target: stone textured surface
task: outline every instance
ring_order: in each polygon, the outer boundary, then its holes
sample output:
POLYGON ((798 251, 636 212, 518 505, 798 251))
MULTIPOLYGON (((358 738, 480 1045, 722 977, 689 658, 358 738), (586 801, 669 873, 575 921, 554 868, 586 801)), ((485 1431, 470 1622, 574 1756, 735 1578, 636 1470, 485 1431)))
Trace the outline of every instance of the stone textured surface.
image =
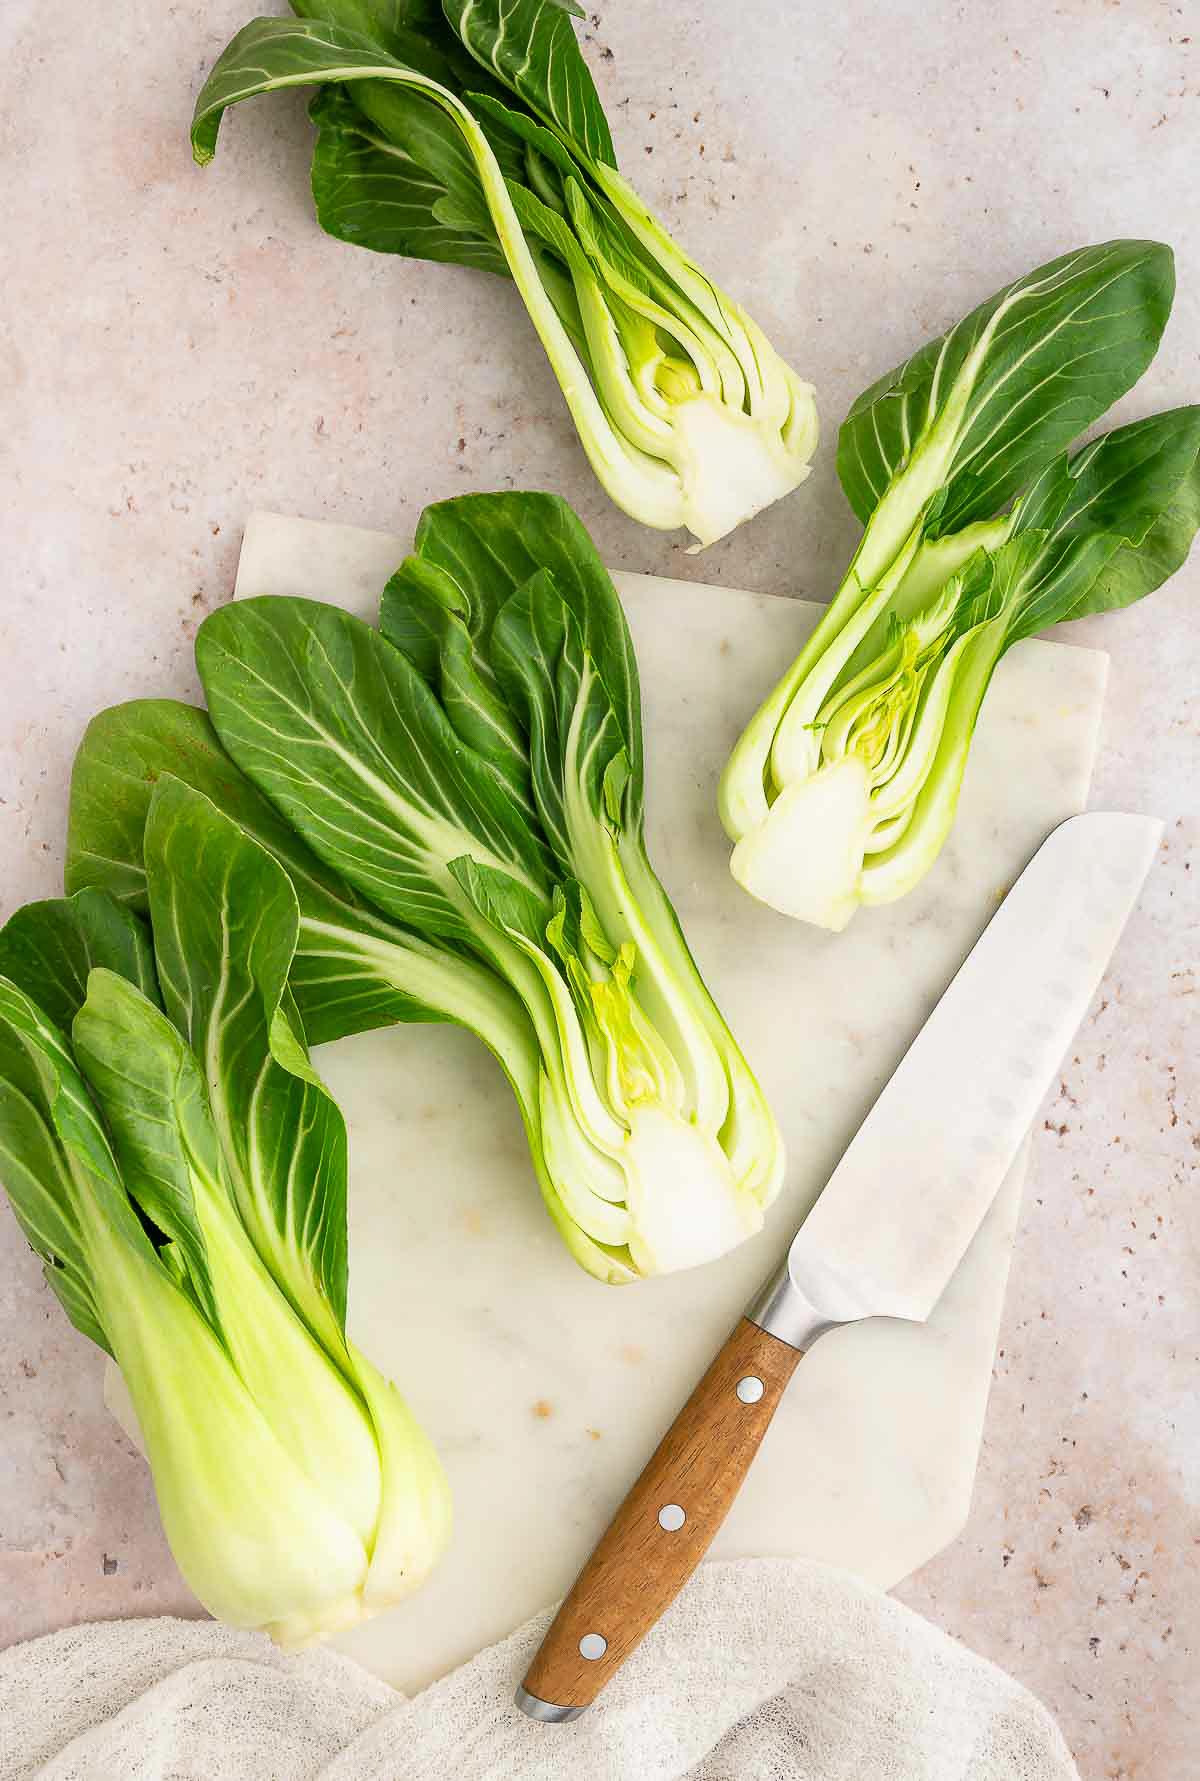
MULTIPOLYGON (((200 616, 229 589, 244 514, 258 505, 406 531, 427 499, 510 481, 558 488, 575 502, 610 562, 822 598, 854 538, 827 449, 804 491, 698 561, 622 519, 591 481, 534 338, 505 286, 455 269, 386 263, 323 239, 308 214, 302 100, 263 101, 230 122, 223 152, 205 176, 191 168, 183 130, 202 70, 250 9, 236 0, 194 6, 118 0, 106 9, 7 0, 0 26, 0 134, 7 222, 0 356, 7 415, 0 448, 5 574, 0 659, 0 832, 4 909, 57 887, 67 766, 87 712, 139 692, 193 690, 189 644, 200 616)), ((1197 1742, 1195 1546, 1200 1510, 1196 1377, 1197 1162, 1195 801, 1198 562, 1143 606, 1076 629, 1114 657, 1094 803, 1160 812, 1169 823, 1162 859, 1038 1137, 974 1515, 960 1543, 906 1586, 906 1597, 1031 1685, 1059 1716, 1087 1777, 1174 1781, 1188 1772, 1197 1742)), ((1200 231, 1193 197, 1200 45, 1188 7, 1154 0, 998 0, 988 7, 893 0, 805 10, 768 0, 740 10, 693 4, 607 9, 585 29, 626 167, 669 224, 748 305, 782 351, 817 383, 828 444, 848 401, 869 379, 1000 282, 1076 241, 1134 232, 1176 242, 1181 293, 1160 359, 1122 411, 1128 415, 1200 395, 1200 231)), ((15 1639, 64 1620, 185 1605, 155 1524, 144 1471, 98 1404, 99 1358, 66 1330, 8 1222, 0 1230, 0 1633, 15 1639)))

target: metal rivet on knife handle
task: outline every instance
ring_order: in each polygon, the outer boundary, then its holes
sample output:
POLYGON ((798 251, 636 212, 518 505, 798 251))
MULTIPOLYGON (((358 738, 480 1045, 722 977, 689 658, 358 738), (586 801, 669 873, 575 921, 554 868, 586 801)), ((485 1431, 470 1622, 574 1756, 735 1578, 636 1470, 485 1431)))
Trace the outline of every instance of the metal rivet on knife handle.
POLYGON ((596 1632, 588 1632, 579 1640, 579 1650, 582 1657, 591 1662, 597 1661, 604 1656, 607 1650, 607 1640, 600 1634, 596 1632))
POLYGON ((762 1380, 755 1376, 749 1375, 739 1380, 736 1387, 736 1394, 741 1402, 748 1405, 758 1402, 762 1397, 765 1389, 762 1380))
POLYGON ((684 1524, 686 1520, 686 1513, 680 1504, 668 1503, 659 1510, 658 1521, 661 1528, 668 1532, 677 1532, 684 1524))

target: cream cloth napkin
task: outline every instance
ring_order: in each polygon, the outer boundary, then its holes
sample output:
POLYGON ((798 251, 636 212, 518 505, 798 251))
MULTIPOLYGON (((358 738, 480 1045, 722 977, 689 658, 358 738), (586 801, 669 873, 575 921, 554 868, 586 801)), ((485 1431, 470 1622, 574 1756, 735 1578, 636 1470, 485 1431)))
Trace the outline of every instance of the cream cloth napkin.
POLYGON ((484 1781, 875 1781, 1079 1781, 1066 1746, 1046 1712, 1023 1687, 904 1607, 842 1572, 798 1560, 744 1560, 707 1564, 588 1714, 571 1726, 534 1725, 511 1707, 512 1692, 550 1619, 546 1612, 413 1699, 403 1697, 344 1657, 323 1650, 285 1658, 261 1635, 171 1618, 84 1625, 0 1653, 0 1776, 5 1781, 484 1781))

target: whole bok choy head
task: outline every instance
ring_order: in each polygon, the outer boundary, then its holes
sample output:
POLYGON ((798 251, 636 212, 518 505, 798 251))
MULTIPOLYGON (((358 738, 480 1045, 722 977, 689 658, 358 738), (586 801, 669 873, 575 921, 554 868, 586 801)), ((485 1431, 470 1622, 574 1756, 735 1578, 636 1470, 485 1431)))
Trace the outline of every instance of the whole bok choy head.
POLYGON ((843 488, 866 528, 845 579, 799 656, 749 724, 725 768, 719 799, 736 877, 752 894, 785 913, 830 929, 842 929, 859 904, 883 904, 905 895, 931 867, 952 825, 974 727, 994 669, 1011 644, 1057 622, 1126 605, 1157 587, 1182 564, 1200 520, 1200 407, 1182 408, 1129 424, 1071 450, 1071 442, 1137 381, 1154 355, 1172 303, 1171 250, 1151 242, 1117 241, 1066 255, 1010 285, 858 397, 840 433, 838 466, 843 488))
POLYGON ((706 545, 794 488, 805 477, 818 432, 812 390, 781 360, 754 322, 681 251, 618 172, 609 127, 568 16, 576 7, 541 0, 292 0, 299 20, 262 18, 246 26, 223 52, 199 97, 191 134, 197 161, 211 160, 223 112, 235 102, 282 87, 317 85, 312 188, 320 224, 338 238, 380 251, 459 263, 513 278, 550 361, 593 469, 612 498, 634 518, 659 529, 686 527, 706 545))
POLYGON ((572 510, 548 494, 463 497, 426 510, 414 552, 386 589, 380 632, 335 607, 286 597, 240 601, 213 614, 200 629, 196 655, 213 723, 229 755, 322 861, 395 926, 386 968, 401 978, 407 934, 492 981, 505 1009, 517 1008, 503 1051, 487 1018, 453 1007, 451 986, 430 1009, 476 1027, 504 1060, 518 1093, 545 1199, 572 1252, 592 1273, 613 1282, 708 1262, 756 1231, 782 1177, 782 1142, 763 1096, 703 984, 644 847, 642 740, 636 662, 614 587, 572 510))
POLYGON ((98 888, 19 910, 0 935, 0 1173, 22 1227, 73 1323, 114 1357, 131 1399, 172 1551, 188 1583, 213 1614, 236 1626, 261 1627, 285 1646, 302 1645, 390 1606, 421 1584, 449 1537, 449 1497, 438 1459, 396 1390, 346 1338, 346 1134, 340 1114, 312 1070, 287 980, 297 938, 297 901, 283 869, 202 795, 164 776, 149 799, 142 860, 154 934, 153 950, 141 920, 98 888))

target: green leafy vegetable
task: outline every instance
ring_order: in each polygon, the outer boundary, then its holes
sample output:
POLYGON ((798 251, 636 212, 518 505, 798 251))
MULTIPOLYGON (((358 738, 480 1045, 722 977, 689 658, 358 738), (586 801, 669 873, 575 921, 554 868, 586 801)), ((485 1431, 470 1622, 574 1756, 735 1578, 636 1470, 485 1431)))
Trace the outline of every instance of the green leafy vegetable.
POLYGON ((197 101, 191 136, 197 161, 211 160, 224 110, 245 99, 288 86, 317 86, 312 190, 320 223, 331 235, 375 250, 463 264, 513 278, 555 373, 592 466, 611 497, 635 518, 657 528, 687 527, 707 545, 801 482, 817 442, 813 391, 784 364, 753 321, 679 249, 618 172, 608 125, 565 7, 548 0, 292 0, 298 19, 258 18, 237 34, 214 67, 197 101))
POLYGON ((174 701, 142 699, 101 713, 88 726, 72 774, 66 876, 69 891, 97 887, 141 914, 149 914, 143 842, 151 798, 160 776, 168 773, 205 795, 284 866, 299 902, 299 933, 289 981, 311 1044, 399 1021, 459 1019, 482 1035, 509 1071, 522 1060, 527 1042, 524 1013, 510 992, 472 959, 388 922, 306 846, 224 751, 205 712, 174 701))
MULTIPOLYGON (((333 606, 277 597, 240 602, 216 612, 201 629, 196 654, 214 725, 230 756, 318 858, 388 919, 394 935, 418 934, 453 961, 467 959, 519 1005, 525 1033, 511 1066, 546 1203, 577 1260, 611 1282, 703 1263, 754 1233, 781 1180, 782 1144, 761 1092, 705 989, 643 844, 642 743, 636 661, 615 590, 572 510, 552 496, 517 494, 461 498, 426 510, 414 551, 385 590, 381 633, 333 606)), ((473 1026, 473 1016, 444 1005, 438 1012, 473 1026)))
POLYGON ((102 887, 83 886, 70 898, 31 903, 17 910, 0 931, 0 974, 20 983, 36 985, 39 1005, 57 1027, 67 1031, 85 998, 91 969, 104 966, 131 981, 152 1003, 161 1004, 152 948, 147 928, 102 887))
POLYGON ((143 865, 155 936, 154 972, 140 919, 95 887, 17 912, 0 939, 0 1172, 20 1223, 73 1323, 114 1356, 128 1388, 152 1469, 165 1529, 183 1573, 210 1611, 234 1625, 262 1627, 285 1646, 302 1644, 387 1607, 422 1582, 448 1537, 449 1502, 439 1462, 400 1396, 346 1338, 346 1137, 341 1115, 312 1070, 287 980, 298 933, 298 909, 287 875, 272 857, 199 793, 164 776, 149 799, 143 865))
POLYGON ((1071 452, 1071 441, 1137 381, 1156 351, 1174 295, 1172 255, 1159 243, 1117 241, 1064 256, 1011 285, 861 395, 842 428, 838 462, 843 487, 866 529, 841 587, 797 659, 751 721, 726 765, 720 796, 722 819, 733 842, 732 873, 751 893, 787 914, 837 930, 860 904, 888 903, 909 891, 932 865, 952 825, 974 727, 995 666, 1011 644, 1057 622, 1129 604, 1161 584, 1184 560, 1200 521, 1200 407, 1179 408, 1115 430, 1071 452))

